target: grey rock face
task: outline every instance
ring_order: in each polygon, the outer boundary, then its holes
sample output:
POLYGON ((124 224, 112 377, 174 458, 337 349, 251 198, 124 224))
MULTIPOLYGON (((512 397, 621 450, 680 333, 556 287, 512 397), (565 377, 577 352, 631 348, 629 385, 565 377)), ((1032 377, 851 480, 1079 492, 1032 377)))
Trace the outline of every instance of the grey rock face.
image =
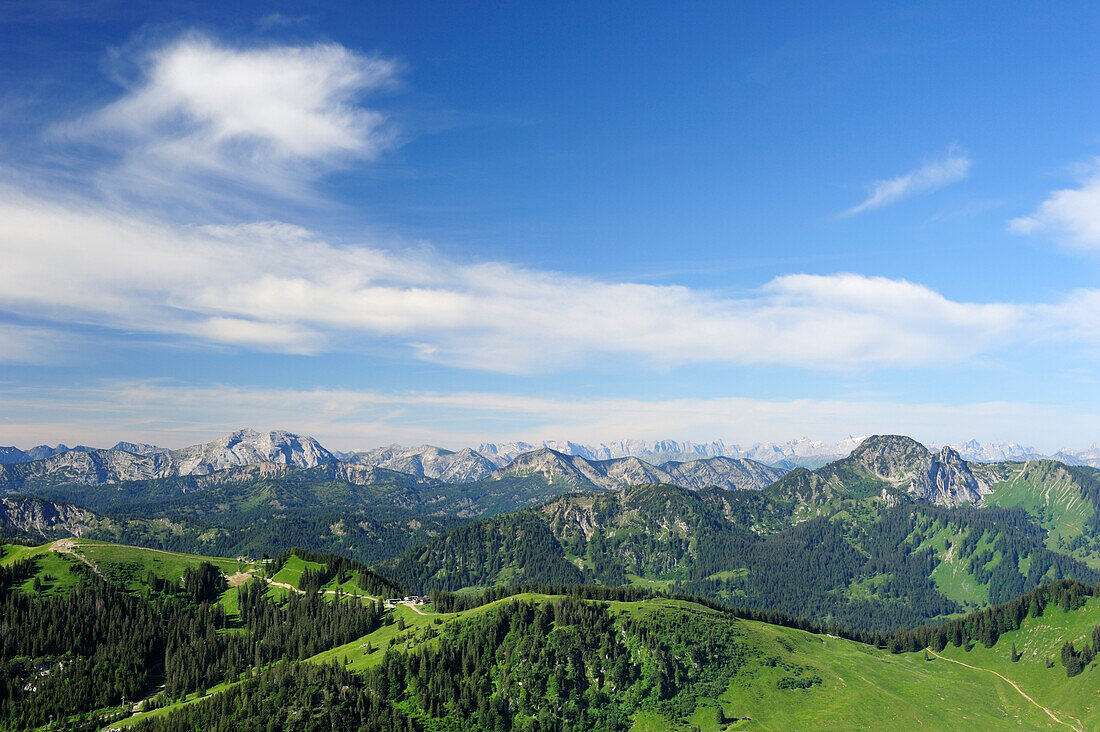
POLYGON ((771 484, 787 471, 750 460, 720 457, 695 460, 681 463, 673 462, 655 466, 635 457, 629 457, 598 461, 591 461, 579 456, 565 454, 546 448, 521 454, 507 466, 492 473, 491 479, 540 475, 550 482, 563 482, 581 489, 595 488, 608 490, 651 483, 666 483, 696 490, 713 486, 729 489, 759 489, 771 484))
POLYGON ((857 463, 877 477, 908 493, 912 497, 939 505, 955 507, 962 503, 980 504, 984 496, 991 492, 994 476, 983 470, 976 476, 970 465, 954 449, 945 446, 937 453, 933 453, 916 441, 904 436, 887 435, 869 437, 848 458, 857 463))
POLYGON ((363 465, 372 465, 419 477, 430 478, 452 483, 464 483, 479 480, 489 474, 498 467, 483 455, 467 447, 455 452, 428 445, 424 445, 417 448, 409 448, 394 445, 366 452, 352 453, 345 458, 346 462, 363 465))
POLYGON ((984 496, 990 492, 990 486, 981 484, 971 470, 967 462, 962 459, 958 453, 949 447, 944 447, 938 455, 932 455, 929 465, 923 473, 919 482, 910 491, 924 500, 940 505, 955 506, 964 503, 979 504, 984 496))
POLYGON ((98 485, 128 480, 144 480, 180 476, 209 474, 221 470, 260 463, 300 467, 313 467, 323 463, 336 461, 334 457, 314 439, 280 431, 263 433, 245 429, 213 441, 173 451, 160 451, 144 454, 119 449, 101 450, 68 450, 40 459, 18 464, 0 465, 0 489, 16 491, 29 482, 45 480, 58 484, 98 485))
POLYGON ((97 522, 97 517, 90 511, 70 504, 48 501, 32 497, 16 496, 0 497, 0 525, 7 525, 27 533, 36 534, 47 537, 55 533, 70 536, 79 536, 97 522))
POLYGON ((250 429, 244 429, 210 442, 185 448, 167 453, 172 465, 173 475, 204 474, 227 468, 263 462, 302 467, 313 467, 324 462, 336 461, 335 457, 311 437, 304 437, 282 431, 260 433, 250 429))

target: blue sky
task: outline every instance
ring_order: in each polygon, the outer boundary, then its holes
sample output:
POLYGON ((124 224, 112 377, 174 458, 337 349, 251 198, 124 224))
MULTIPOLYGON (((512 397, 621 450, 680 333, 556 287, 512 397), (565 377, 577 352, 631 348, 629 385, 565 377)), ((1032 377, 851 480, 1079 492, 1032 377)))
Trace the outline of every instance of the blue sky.
POLYGON ((151 441, 174 447, 245 425, 309 432, 340 449, 425 441, 452 447, 488 440, 668 438, 739 442, 901 431, 927 441, 1013 440, 1051 450, 1098 441, 1100 195, 1100 10, 1073 6, 848 3, 816 9, 799 4, 506 4, 388 4, 178 3, 171 7, 57 2, 0 4, 0 443, 151 441))

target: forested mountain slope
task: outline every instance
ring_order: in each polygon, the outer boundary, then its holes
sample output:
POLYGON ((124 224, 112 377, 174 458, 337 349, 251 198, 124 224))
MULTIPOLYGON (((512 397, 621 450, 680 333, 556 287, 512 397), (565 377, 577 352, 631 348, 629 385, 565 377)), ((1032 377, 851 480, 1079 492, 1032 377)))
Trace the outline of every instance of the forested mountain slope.
POLYGON ((893 628, 1004 601, 1046 581, 1066 577, 1100 582, 1093 544, 1097 483, 1087 472, 1051 463, 970 465, 949 450, 934 455, 907 437, 872 437, 847 458, 814 471, 796 470, 762 491, 690 491, 667 485, 638 486, 614 492, 563 496, 528 511, 475 522, 383 565, 383 570, 418 590, 497 586, 517 581, 594 581, 614 585, 666 586, 736 604, 772 608, 856 627, 893 628))
MULTIPOLYGON (((651 476, 650 466, 631 458, 596 463, 546 450, 518 462, 516 474, 456 485, 377 467, 330 461, 308 468, 262 463, 196 475, 99 485, 38 486, 45 500, 8 496, 0 513, 0 532, 51 539, 75 535, 173 550, 234 556, 301 547, 347 554, 367 563, 394 560, 385 567, 409 585, 426 590, 498 585, 527 580, 668 586, 737 604, 775 608, 863 627, 892 627, 986 606, 1063 575, 1093 582, 1100 562, 1096 507, 1100 489, 1094 470, 1049 462, 970 464, 946 449, 934 454, 907 437, 881 436, 867 439, 850 456, 813 471, 795 470, 761 490, 688 489, 657 485, 593 491, 555 471, 567 464, 579 475, 626 482, 651 476), (537 505, 521 515, 469 521, 537 505)), ((728 472, 745 466, 724 457, 693 462, 728 472)))
POLYGON ((960 726, 987 729, 1089 729, 1100 723, 1095 658, 1100 640, 1100 604, 1096 587, 1065 582, 1045 586, 1010 603, 940 626, 875 636, 877 646, 819 633, 794 617, 773 625, 716 607, 611 588, 578 587, 477 599, 456 613, 406 605, 386 608, 372 598, 401 593, 401 588, 353 561, 330 555, 290 552, 267 564, 184 555, 79 540, 51 546, 4 546, 0 558, 0 613, 6 628, 1 662, 10 683, 0 703, 0 729, 45 728, 51 716, 74 729, 124 727, 147 730, 238 730, 290 724, 294 729, 443 730, 671 730, 888 728, 956 729, 960 726))
POLYGON ((267 462, 225 468, 216 472, 107 482, 101 474, 89 475, 60 469, 73 463, 84 469, 100 460, 143 461, 166 459, 162 453, 146 457, 111 450, 106 456, 95 453, 65 453, 48 460, 9 466, 7 490, 19 490, 47 500, 47 514, 56 515, 58 506, 72 504, 93 511, 81 521, 54 520, 32 524, 11 511, 0 511, 0 530, 50 538, 77 535, 175 550, 234 554, 299 545, 313 549, 348 553, 364 561, 384 560, 473 518, 511 511, 540 503, 561 493, 624 486, 653 476, 677 480, 689 486, 760 487, 783 473, 750 461, 725 458, 704 459, 657 469, 633 458, 591 463, 575 457, 568 474, 558 471, 561 454, 521 456, 516 465, 478 481, 451 483, 380 467, 341 461, 328 461, 309 467, 267 462))

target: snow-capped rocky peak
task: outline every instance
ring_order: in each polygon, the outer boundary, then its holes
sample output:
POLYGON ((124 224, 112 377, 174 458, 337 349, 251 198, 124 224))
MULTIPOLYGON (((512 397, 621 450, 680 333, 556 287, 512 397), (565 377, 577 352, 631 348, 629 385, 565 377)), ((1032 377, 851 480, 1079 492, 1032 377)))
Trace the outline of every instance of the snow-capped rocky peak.
POLYGON ((953 445, 960 455, 968 461, 989 463, 1007 461, 1020 461, 1043 458, 1043 455, 1033 448, 1016 443, 997 440, 985 443, 972 439, 965 442, 953 445))

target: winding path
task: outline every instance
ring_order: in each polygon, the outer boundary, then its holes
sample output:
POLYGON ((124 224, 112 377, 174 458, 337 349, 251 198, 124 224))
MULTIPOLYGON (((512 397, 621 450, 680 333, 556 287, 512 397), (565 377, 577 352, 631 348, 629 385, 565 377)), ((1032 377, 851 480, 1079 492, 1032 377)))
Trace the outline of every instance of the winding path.
MULTIPOLYGON (((266 580, 269 585, 287 589, 299 594, 306 594, 304 590, 293 586, 288 583, 274 581, 266 578, 261 578, 266 580)), ((372 601, 376 602, 380 599, 366 594, 361 594, 342 591, 342 595, 349 598, 353 597, 372 601)), ((317 594, 322 594, 337 595, 337 590, 319 590, 317 594)))
POLYGON ((944 657, 930 648, 925 649, 934 656, 942 660, 949 661, 973 670, 984 671, 991 673, 998 677, 1013 687, 1017 692, 1031 703, 1042 710, 1055 722, 1071 728, 1079 732, 1084 732, 1084 728, 1080 726, 1080 721, 1073 718, 1076 724, 1071 724, 1060 719, 1047 707, 1040 704, 1020 688, 1015 682, 999 673, 990 669, 976 667, 957 660, 944 657))
POLYGON ((104 576, 98 569, 97 565, 86 558, 82 553, 77 550, 77 545, 75 541, 71 539, 63 539, 54 542, 50 547, 50 550, 56 553, 68 554, 76 558, 90 568, 94 573, 102 578, 104 576))

